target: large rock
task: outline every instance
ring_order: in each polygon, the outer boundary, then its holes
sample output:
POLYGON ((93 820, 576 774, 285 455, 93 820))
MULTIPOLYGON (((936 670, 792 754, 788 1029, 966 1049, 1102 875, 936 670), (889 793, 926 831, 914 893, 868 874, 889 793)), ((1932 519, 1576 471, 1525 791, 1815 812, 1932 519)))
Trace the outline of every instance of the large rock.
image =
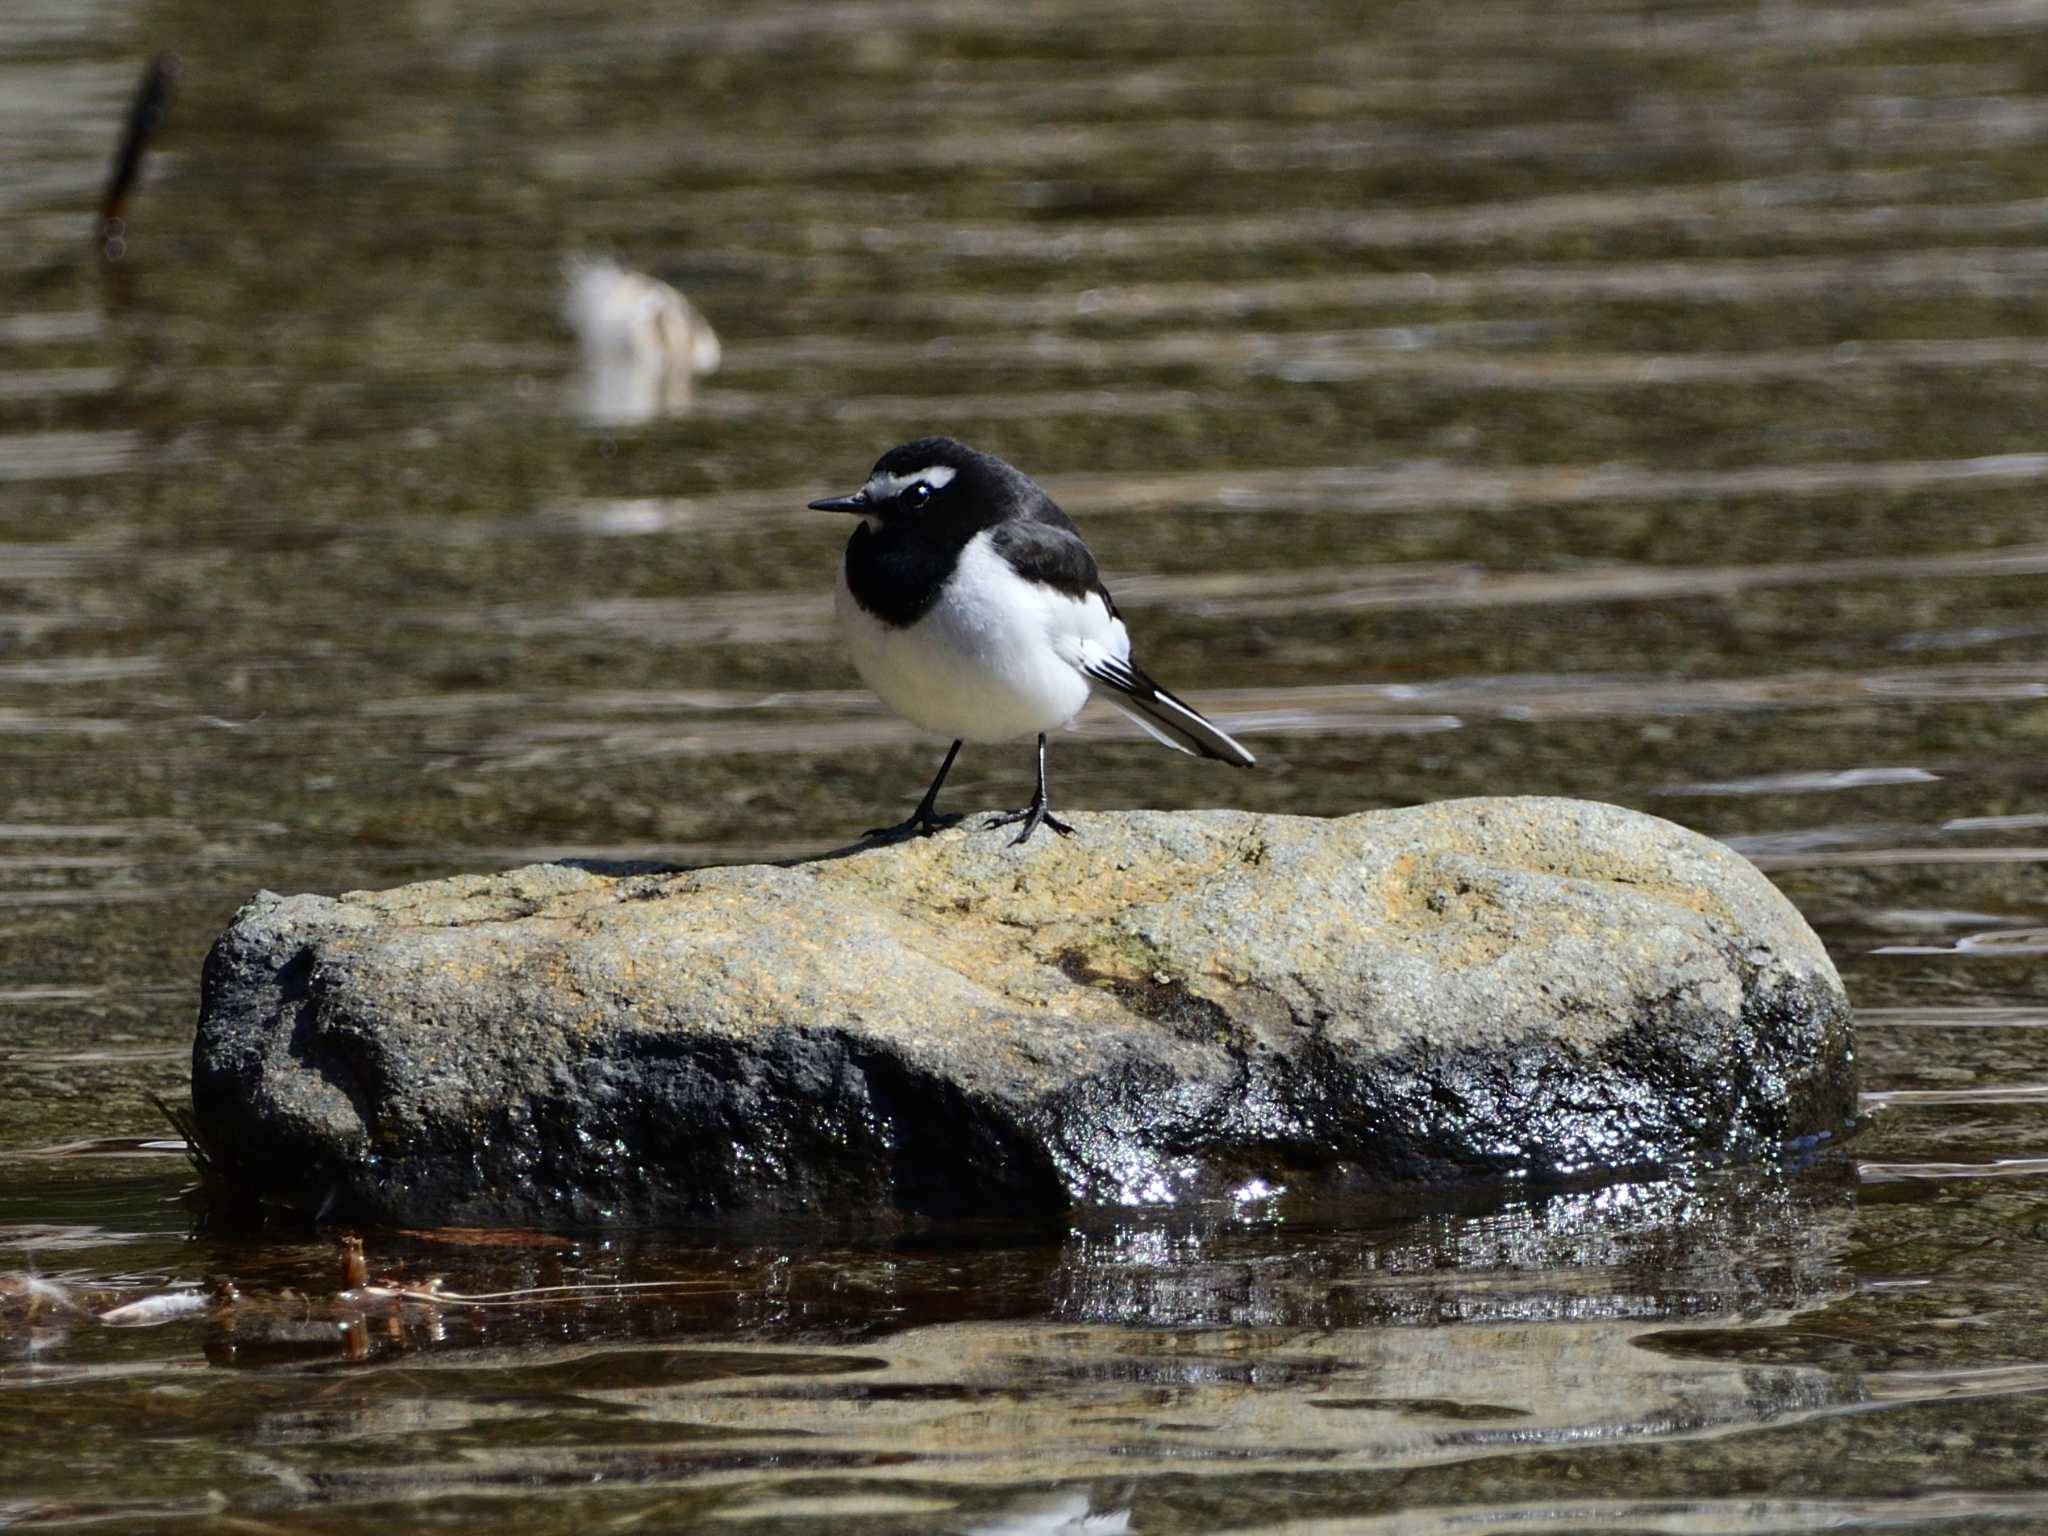
POLYGON ((309 1218, 404 1224, 668 1224, 757 1217, 871 1221, 882 1215, 1033 1214, 1080 1202, 1165 1203, 1253 1188, 1580 1174, 1692 1157, 1758 1154, 1844 1127, 1854 1104, 1849 1006, 1824 949, 1787 900, 1735 853, 1670 823, 1609 806, 1552 799, 1485 799, 1326 820, 1229 812, 1085 814, 1072 840, 1043 834, 1021 850, 974 824, 935 837, 806 863, 615 876, 550 865, 340 897, 258 895, 209 956, 194 1064, 193 1108, 223 1196, 309 1218))

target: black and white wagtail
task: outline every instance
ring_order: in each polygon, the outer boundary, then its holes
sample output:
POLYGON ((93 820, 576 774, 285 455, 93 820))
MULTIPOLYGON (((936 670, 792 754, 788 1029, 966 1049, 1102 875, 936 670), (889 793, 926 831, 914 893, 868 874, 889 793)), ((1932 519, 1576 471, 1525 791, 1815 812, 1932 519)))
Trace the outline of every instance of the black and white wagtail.
POLYGON ((871 837, 925 834, 959 819, 938 816, 935 799, 964 741, 993 742, 1037 734, 1039 778, 1030 804, 989 824, 1023 823, 1014 844, 1024 843, 1041 823, 1066 836, 1073 830, 1048 811, 1045 772, 1046 732, 1072 721, 1096 690, 1164 746, 1240 766, 1253 765, 1252 753, 1151 679, 1132 662, 1130 638, 1078 529, 1042 488, 1007 462, 944 437, 928 437, 894 448, 878 461, 860 491, 809 503, 812 509, 853 513, 863 520, 848 541, 836 593, 836 613, 857 671, 884 703, 922 728, 955 738, 934 780, 913 814, 897 827, 869 832, 871 837))

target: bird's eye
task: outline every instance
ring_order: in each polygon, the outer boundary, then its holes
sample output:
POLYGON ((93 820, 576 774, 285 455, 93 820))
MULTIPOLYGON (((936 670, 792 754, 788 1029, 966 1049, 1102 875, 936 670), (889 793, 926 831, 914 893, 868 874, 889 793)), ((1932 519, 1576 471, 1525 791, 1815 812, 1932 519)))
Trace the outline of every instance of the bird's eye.
POLYGON ((923 482, 914 482, 901 493, 901 501, 906 508, 913 511, 922 510, 930 500, 932 493, 931 487, 923 482))

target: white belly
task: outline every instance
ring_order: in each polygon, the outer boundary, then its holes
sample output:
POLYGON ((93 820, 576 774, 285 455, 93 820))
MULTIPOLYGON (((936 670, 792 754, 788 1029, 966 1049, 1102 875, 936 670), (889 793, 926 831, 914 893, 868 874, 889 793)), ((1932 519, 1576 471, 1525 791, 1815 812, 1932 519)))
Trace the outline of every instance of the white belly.
POLYGON ((1020 579, 980 536, 970 543, 935 606, 912 626, 890 627, 861 609, 847 589, 843 562, 836 594, 836 612, 853 661, 863 680, 893 711, 940 736, 990 743, 1049 731, 1071 722, 1088 700, 1091 685, 1072 660, 1092 648, 1127 658, 1130 644, 1121 622, 1112 618, 1099 597, 1079 601, 1020 579))

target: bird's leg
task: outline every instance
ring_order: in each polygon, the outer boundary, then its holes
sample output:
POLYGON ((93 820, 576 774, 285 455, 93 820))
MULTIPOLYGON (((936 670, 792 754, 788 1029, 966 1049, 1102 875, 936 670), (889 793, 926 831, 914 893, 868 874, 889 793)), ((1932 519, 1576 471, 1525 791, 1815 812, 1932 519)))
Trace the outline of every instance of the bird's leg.
POLYGON ((864 835, 867 839, 890 838, 904 838, 929 834, 955 823, 961 819, 958 815, 940 816, 935 809, 936 798, 963 744, 963 740, 955 740, 930 786, 911 816, 902 823, 892 827, 868 830, 864 835))
POLYGON ((1072 836, 1074 828, 1054 816, 1048 810, 1045 767, 1047 738, 1044 732, 1038 735, 1038 773, 1036 790, 1030 804, 1025 808, 998 816, 988 824, 992 828, 1020 822, 1025 824, 1010 846, 1020 845, 1028 840, 1039 825, 1043 824, 1063 836, 1072 836))

